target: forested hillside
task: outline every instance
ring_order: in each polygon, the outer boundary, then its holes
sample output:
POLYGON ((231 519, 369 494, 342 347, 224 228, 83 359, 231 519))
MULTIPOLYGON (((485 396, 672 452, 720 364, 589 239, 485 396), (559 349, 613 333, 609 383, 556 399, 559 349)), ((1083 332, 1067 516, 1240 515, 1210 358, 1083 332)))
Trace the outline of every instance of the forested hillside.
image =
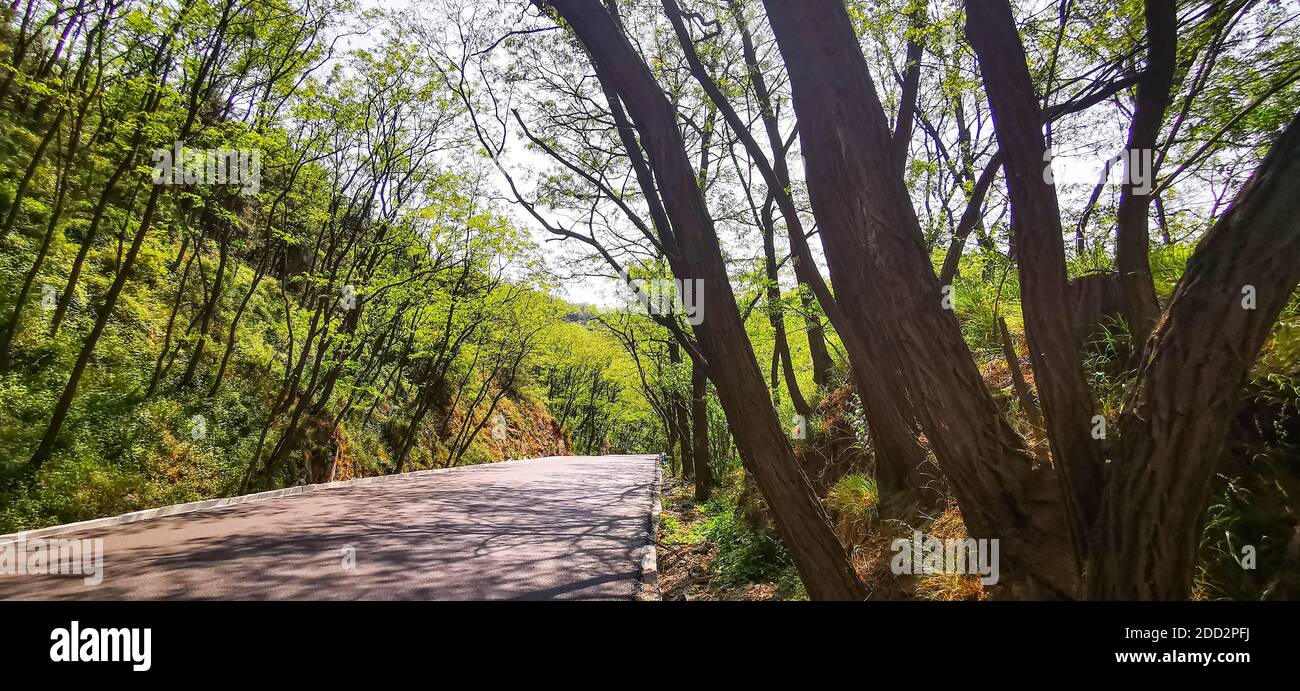
POLYGON ((1300 295, 1300 6, 1267 0, 882 0, 413 0, 380 5, 338 0, 11 0, 0 13, 0 532, 291 485, 541 455, 667 452, 670 475, 660 536, 666 595, 677 598, 950 599, 1272 599, 1300 597, 1300 295), (898 568, 899 539, 999 544, 1000 576, 963 571, 946 556, 920 570, 898 568))
POLYGON ((337 42, 359 18, 348 3, 186 2, 16 3, 5 11, 0 107, 3 111, 2 277, 0 532, 293 484, 524 457, 655 444, 624 428, 647 414, 628 391, 635 383, 616 340, 561 318, 573 309, 547 294, 549 282, 529 234, 507 219, 479 171, 459 157, 458 109, 426 62, 398 43, 379 41, 366 50, 342 51, 337 42), (202 152, 255 152, 256 158, 229 167, 230 184, 192 184, 160 174, 161 156, 180 144, 194 158, 181 174, 203 175, 202 152))

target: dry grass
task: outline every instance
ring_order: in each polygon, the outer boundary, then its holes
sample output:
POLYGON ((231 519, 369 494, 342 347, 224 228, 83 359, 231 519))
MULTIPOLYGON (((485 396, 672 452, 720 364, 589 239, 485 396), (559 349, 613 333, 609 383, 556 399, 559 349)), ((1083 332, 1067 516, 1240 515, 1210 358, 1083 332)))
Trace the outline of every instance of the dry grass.
MULTIPOLYGON (((897 522, 882 523, 878 520, 869 521, 865 525, 855 522, 846 524, 844 518, 835 512, 840 529, 842 540, 851 551, 855 571, 867 587, 870 599, 887 600, 909 600, 913 599, 945 601, 987 600, 988 594, 977 576, 943 573, 919 575, 895 574, 890 566, 897 553, 891 547, 894 540, 901 538, 911 539, 912 528, 897 522), (845 540, 845 525, 851 525, 853 529, 851 539, 845 540)), ((926 533, 941 540, 965 540, 968 536, 955 502, 949 501, 948 507, 931 523, 926 533)))
MULTIPOLYGON (((945 601, 978 600, 987 600, 988 596, 978 576, 947 573, 920 575, 914 592, 919 599, 945 601)), ((960 513, 954 502, 950 502, 948 508, 930 525, 929 534, 941 540, 963 540, 969 537, 960 513)))

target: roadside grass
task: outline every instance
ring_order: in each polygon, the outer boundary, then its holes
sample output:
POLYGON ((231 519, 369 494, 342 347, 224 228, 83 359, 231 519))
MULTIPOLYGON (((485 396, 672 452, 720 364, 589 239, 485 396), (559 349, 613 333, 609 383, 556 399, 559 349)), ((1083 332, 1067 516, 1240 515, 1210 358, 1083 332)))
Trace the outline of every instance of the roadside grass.
POLYGON ((807 600, 807 595, 792 558, 771 526, 752 524, 753 508, 744 506, 749 497, 743 497, 739 474, 728 476, 726 484, 715 489, 715 496, 707 502, 696 503, 691 484, 675 480, 665 487, 662 499, 663 509, 659 526, 658 542, 662 551, 659 563, 665 599, 714 600, 807 600))

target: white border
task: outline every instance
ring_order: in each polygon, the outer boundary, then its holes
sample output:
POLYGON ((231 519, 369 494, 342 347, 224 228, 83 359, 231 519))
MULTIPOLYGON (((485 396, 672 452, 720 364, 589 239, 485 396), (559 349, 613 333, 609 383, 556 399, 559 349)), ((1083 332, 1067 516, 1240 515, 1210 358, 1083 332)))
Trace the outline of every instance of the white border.
POLYGON ((657 562, 657 532, 662 512, 661 495, 663 471, 663 465, 667 458, 666 454, 660 454, 655 462, 655 473, 651 488, 652 496, 651 512, 647 542, 641 554, 641 573, 634 599, 638 601, 662 601, 662 592, 659 585, 659 576, 657 562))

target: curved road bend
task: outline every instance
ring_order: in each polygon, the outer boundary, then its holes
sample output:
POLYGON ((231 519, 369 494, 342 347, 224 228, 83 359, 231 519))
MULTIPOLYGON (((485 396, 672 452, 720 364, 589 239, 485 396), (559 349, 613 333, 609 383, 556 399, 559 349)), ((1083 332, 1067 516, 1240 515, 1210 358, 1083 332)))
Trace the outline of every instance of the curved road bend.
POLYGON ((428 599, 633 599, 641 573, 641 558, 647 542, 656 472, 656 456, 552 457, 515 463, 482 465, 379 483, 327 488, 302 494, 64 534, 52 538, 104 538, 103 583, 88 587, 81 576, 0 575, 0 599, 341 599, 423 600, 428 599), (345 567, 345 549, 355 555, 352 568, 345 567))

